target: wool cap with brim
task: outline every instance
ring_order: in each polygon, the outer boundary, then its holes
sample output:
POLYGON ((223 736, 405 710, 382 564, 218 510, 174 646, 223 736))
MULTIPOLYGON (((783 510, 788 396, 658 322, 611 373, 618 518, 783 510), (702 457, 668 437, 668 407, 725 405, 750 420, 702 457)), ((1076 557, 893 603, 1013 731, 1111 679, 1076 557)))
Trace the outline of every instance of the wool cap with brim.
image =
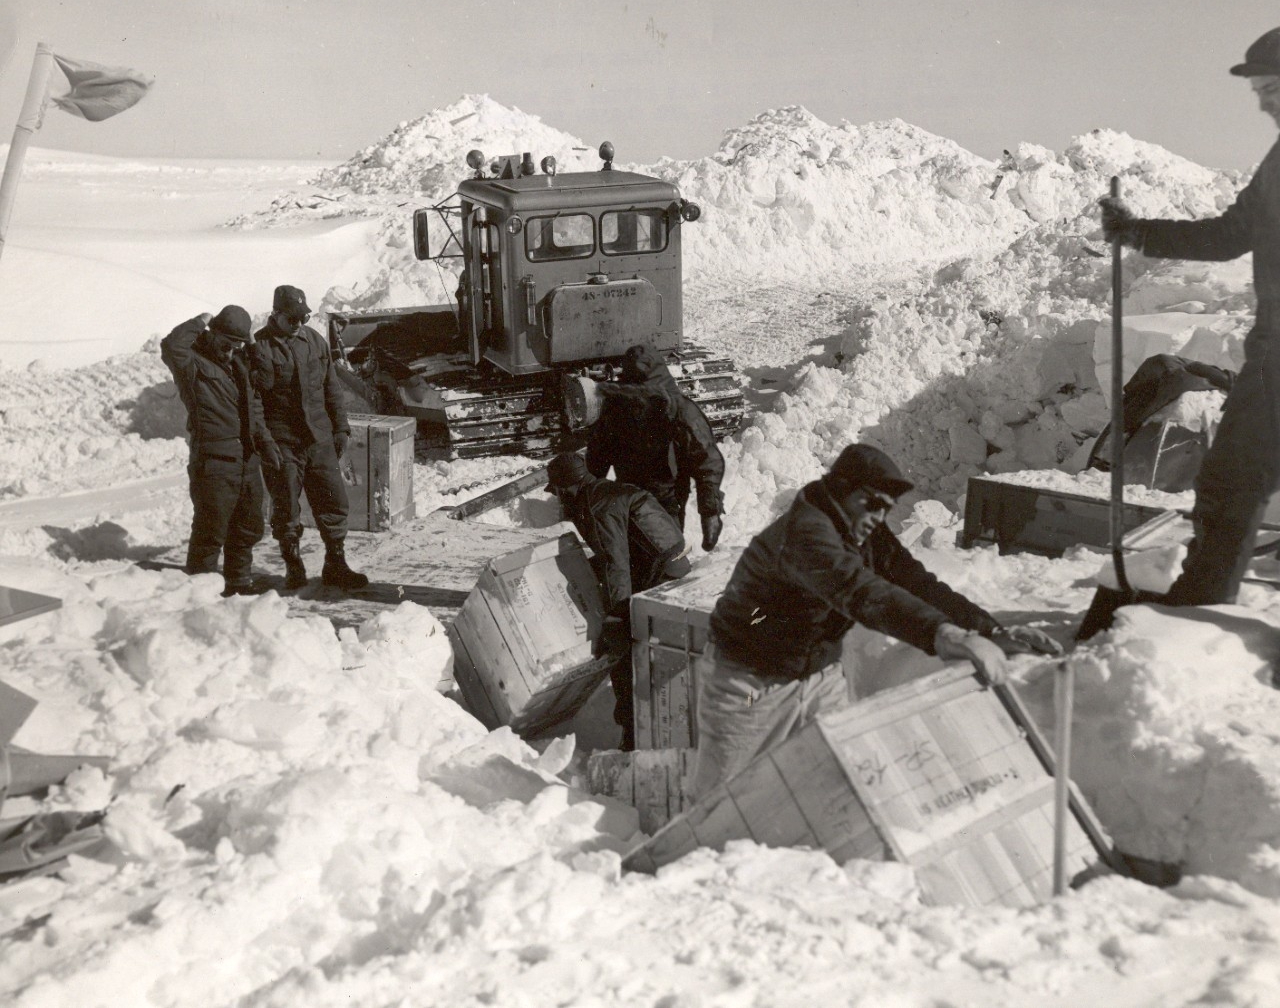
POLYGON ((251 319, 249 313, 243 308, 237 305, 227 305, 215 316, 210 320, 208 328, 212 331, 242 342, 249 341, 251 333, 251 319))
POLYGON ((273 300, 273 311, 298 316, 311 313, 307 304, 304 292, 299 288, 288 285, 282 285, 275 288, 273 300))
POLYGON ((1262 35, 1247 49, 1244 62, 1231 68, 1230 74, 1244 77, 1280 75, 1280 28, 1275 28, 1262 35))
POLYGON ((567 452, 556 456, 548 466, 549 481, 546 487, 547 492, 560 489, 570 488, 580 483, 590 475, 584 457, 576 453, 567 452))
POLYGON ((828 478, 850 491, 860 488, 870 488, 897 498, 913 488, 914 484, 905 478, 895 462, 880 449, 864 444, 852 444, 843 449, 827 473, 828 478))
POLYGON ((622 382, 639 384, 654 376, 669 372, 664 356, 649 346, 641 345, 634 345, 627 350, 620 365, 620 378, 622 382))

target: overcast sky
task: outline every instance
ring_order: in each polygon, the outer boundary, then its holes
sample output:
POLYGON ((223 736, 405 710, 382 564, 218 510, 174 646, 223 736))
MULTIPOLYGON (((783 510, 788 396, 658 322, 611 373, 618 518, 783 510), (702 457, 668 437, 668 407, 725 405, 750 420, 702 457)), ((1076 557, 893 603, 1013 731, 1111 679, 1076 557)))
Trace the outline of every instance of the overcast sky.
POLYGON ((1214 168, 1246 168, 1256 163, 1275 139, 1275 126, 1258 112, 1246 81, 1226 73, 1259 34, 1280 24, 1276 0, 824 0, 134 0, 4 0, 0 10, 0 144, 8 141, 21 104, 36 42, 44 41, 62 55, 150 71, 158 83, 140 106, 107 122, 92 125, 52 109, 34 142, 40 146, 119 155, 343 160, 408 121, 468 93, 484 93, 594 144, 610 138, 622 162, 701 157, 716 150, 723 132, 770 108, 799 103, 830 124, 900 117, 991 159, 1022 140, 1061 150, 1071 137, 1097 127, 1112 127, 1214 168))

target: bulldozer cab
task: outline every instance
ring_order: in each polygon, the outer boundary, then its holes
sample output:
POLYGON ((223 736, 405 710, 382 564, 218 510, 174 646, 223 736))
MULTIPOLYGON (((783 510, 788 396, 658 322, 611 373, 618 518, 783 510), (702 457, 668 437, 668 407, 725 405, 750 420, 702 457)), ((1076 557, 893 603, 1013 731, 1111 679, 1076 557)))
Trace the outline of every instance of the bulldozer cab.
POLYGON ((680 349, 683 341, 681 287, 681 226, 697 218, 697 208, 682 200, 675 185, 646 175, 607 168, 597 172, 533 174, 532 158, 511 156, 494 162, 492 176, 467 179, 459 186, 456 205, 435 208, 414 213, 414 245, 418 259, 463 258, 458 294, 460 329, 467 339, 473 364, 487 363, 511 375, 525 375, 619 358, 627 348, 640 342, 662 352, 680 349))

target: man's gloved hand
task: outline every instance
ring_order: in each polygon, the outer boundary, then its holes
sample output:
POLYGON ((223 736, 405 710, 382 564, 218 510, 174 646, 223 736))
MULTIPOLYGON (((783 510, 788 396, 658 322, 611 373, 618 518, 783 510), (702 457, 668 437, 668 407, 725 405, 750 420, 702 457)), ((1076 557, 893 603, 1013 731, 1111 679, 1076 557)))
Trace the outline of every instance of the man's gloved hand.
POLYGON ((350 436, 348 432, 337 432, 334 436, 334 446, 337 454, 341 459, 345 454, 350 436))
POLYGON ((281 451, 277 444, 273 441, 267 441, 260 446, 260 453, 265 464, 272 470, 278 471, 283 465, 283 456, 281 451))
POLYGON ((204 328, 207 329, 213 317, 212 313, 205 312, 197 315, 194 320, 199 321, 204 328))
POLYGON ((1028 626, 999 627, 990 637, 1006 655, 1032 653, 1055 657, 1063 654, 1063 648, 1059 643, 1042 631, 1028 626))
POLYGON ((937 656, 947 661, 970 660, 985 681, 992 685, 1000 685, 1006 681, 1007 671, 1004 653, 998 645, 975 631, 967 631, 955 624, 943 623, 935 633, 934 646, 937 656))
POLYGON ((1101 213, 1101 220, 1104 236, 1108 242, 1118 240, 1123 245, 1137 249, 1141 249, 1142 241, 1141 227, 1139 221, 1120 198, 1107 196, 1098 201, 1101 213))
POLYGON ((703 532, 702 549, 709 552, 715 547, 722 531, 722 518, 718 515, 704 515, 701 520, 703 532))
POLYGON ((604 619, 598 644, 600 653, 605 654, 620 654, 630 650, 630 633, 625 621, 620 617, 608 616, 604 619))

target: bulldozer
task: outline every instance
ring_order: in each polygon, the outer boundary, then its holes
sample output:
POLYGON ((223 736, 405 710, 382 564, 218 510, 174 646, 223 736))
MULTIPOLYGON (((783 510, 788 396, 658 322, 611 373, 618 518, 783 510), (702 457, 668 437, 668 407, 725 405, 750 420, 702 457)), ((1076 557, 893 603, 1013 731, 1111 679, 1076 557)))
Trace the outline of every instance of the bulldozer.
POLYGON ((626 349, 641 343, 663 354, 682 393, 698 403, 719 438, 736 430, 744 414, 743 382, 732 361, 683 340, 681 230, 699 219, 700 207, 684 199, 672 182, 614 168, 612 144, 600 144, 600 170, 558 173, 554 157, 542 157, 539 172, 530 153, 498 156, 488 163, 479 149, 467 153, 470 174, 450 197, 412 214, 414 255, 420 261, 462 260, 455 303, 366 312, 331 312, 327 335, 342 378, 360 410, 418 418, 419 443, 443 449, 449 459, 505 454, 541 455, 579 445, 598 412, 597 383, 615 380, 626 349))

